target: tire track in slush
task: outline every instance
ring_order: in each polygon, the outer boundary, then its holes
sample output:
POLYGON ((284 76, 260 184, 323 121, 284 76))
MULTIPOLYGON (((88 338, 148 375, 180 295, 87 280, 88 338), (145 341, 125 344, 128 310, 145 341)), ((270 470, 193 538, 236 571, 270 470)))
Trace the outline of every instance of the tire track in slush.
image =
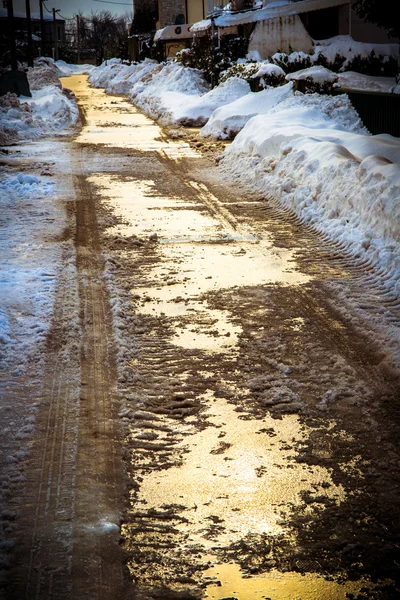
POLYGON ((75 183, 79 200, 76 204, 76 254, 78 278, 73 281, 65 273, 61 274, 48 347, 48 358, 41 407, 37 420, 37 428, 28 465, 25 498, 18 521, 16 564, 11 575, 8 596, 11 600, 74 599, 106 600, 112 597, 129 598, 124 574, 123 557, 119 544, 119 523, 123 493, 123 487, 118 410, 115 391, 115 365, 111 340, 111 320, 102 273, 102 264, 94 205, 89 186, 83 177, 77 176, 75 183), (77 310, 71 298, 71 287, 79 298, 80 322, 81 350, 74 356, 69 350, 66 358, 67 337, 77 310))
POLYGON ((72 556, 73 598, 106 599, 120 595, 125 587, 122 552, 118 546, 119 536, 119 519, 123 495, 121 458, 119 453, 120 435, 115 387, 116 375, 115 361, 111 341, 111 316, 107 301, 107 292, 102 278, 103 268, 95 212, 95 205, 90 186, 83 176, 77 176, 76 185, 80 200, 77 204, 77 229, 76 240, 81 320, 84 324, 81 354, 81 380, 82 384, 79 441, 76 469, 77 473, 77 489, 73 552, 72 556))

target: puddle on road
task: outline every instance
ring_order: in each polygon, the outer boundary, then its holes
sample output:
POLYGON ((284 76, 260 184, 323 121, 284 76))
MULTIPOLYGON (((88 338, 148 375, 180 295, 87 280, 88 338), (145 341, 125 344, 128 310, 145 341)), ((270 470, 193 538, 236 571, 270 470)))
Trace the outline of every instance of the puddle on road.
POLYGON ((212 585, 207 587, 206 598, 217 600, 237 598, 239 600, 337 600, 346 600, 346 594, 360 592, 360 583, 347 582, 343 584, 325 580, 317 575, 301 574, 293 572, 283 574, 274 570, 262 576, 256 576, 243 580, 239 565, 228 563, 215 565, 204 572, 204 577, 216 577, 222 585, 212 585))
POLYGON ((86 123, 75 142, 86 144, 101 144, 112 147, 127 148, 142 151, 157 151, 163 153, 173 160, 185 157, 199 157, 198 153, 192 149, 187 142, 175 142, 165 138, 160 127, 152 120, 141 113, 121 95, 107 95, 103 89, 88 88, 87 75, 75 75, 61 80, 63 84, 74 92, 79 98, 79 103, 84 112, 86 123))
POLYGON ((158 195, 156 184, 153 180, 120 180, 117 175, 95 174, 87 179, 94 185, 116 215, 123 220, 123 224, 107 229, 108 235, 128 237, 133 235, 145 240, 156 233, 164 259, 161 266, 147 267, 146 280, 155 284, 133 289, 132 294, 139 302, 139 311, 146 314, 186 318, 184 323, 176 322, 172 342, 180 347, 220 352, 234 348, 242 328, 231 323, 227 311, 210 309, 205 301, 199 301, 199 297, 206 293, 238 286, 250 286, 274 283, 285 285, 298 285, 310 279, 292 267, 293 251, 273 249, 270 239, 257 240, 249 234, 250 239, 232 240, 232 229, 217 218, 205 212, 202 200, 206 193, 206 187, 201 185, 198 198, 195 188, 194 196, 166 198, 158 195))
MULTIPOLYGON (((217 535, 218 543, 228 544, 241 539, 249 533, 270 534, 282 533, 280 506, 299 504, 301 491, 313 490, 338 502, 344 495, 342 487, 334 485, 328 472, 324 467, 303 465, 294 460, 296 444, 307 438, 308 432, 295 415, 286 415, 279 422, 268 416, 261 420, 241 418, 235 407, 220 398, 214 400, 211 393, 208 402, 211 406, 203 415, 211 426, 192 435, 182 467, 170 467, 167 471, 155 472, 145 477, 141 485, 138 501, 146 501, 147 508, 182 504, 192 510, 185 515, 190 523, 176 526, 189 534, 189 542, 200 542, 209 549, 216 543, 213 535, 208 540, 203 535, 214 523, 220 528, 217 535)), ((180 445, 184 449, 188 441, 184 440, 180 445)))

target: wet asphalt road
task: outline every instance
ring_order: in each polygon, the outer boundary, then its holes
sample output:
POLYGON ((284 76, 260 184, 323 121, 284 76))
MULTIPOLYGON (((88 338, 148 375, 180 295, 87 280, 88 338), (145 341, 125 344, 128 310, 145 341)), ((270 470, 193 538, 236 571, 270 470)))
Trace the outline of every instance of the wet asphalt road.
POLYGON ((48 352, 48 390, 41 416, 34 452, 19 537, 19 567, 15 571, 15 587, 26 587, 26 598, 237 598, 241 600, 319 600, 351 597, 388 599, 398 597, 399 458, 397 445, 399 386, 385 349, 375 338, 370 316, 391 314, 381 302, 374 278, 278 208, 274 201, 231 186, 212 161, 222 147, 199 141, 195 131, 168 134, 122 99, 88 87, 84 76, 74 76, 63 83, 75 92, 86 121, 81 132, 70 142, 53 141, 70 156, 71 173, 64 173, 64 202, 71 225, 65 236, 74 240, 78 276, 75 281, 61 280, 48 352), (75 285, 81 321, 72 332, 68 293, 75 285))

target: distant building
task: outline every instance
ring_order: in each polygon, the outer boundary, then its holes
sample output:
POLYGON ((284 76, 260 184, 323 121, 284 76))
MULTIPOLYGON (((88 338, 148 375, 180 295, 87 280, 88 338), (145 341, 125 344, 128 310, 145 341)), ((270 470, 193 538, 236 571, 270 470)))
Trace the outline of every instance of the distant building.
POLYGON ((230 35, 243 36, 249 38, 249 51, 256 50, 263 59, 279 51, 289 53, 294 50, 308 53, 312 51, 314 40, 326 39, 339 35, 351 35, 356 41, 378 43, 396 42, 397 40, 390 39, 385 31, 360 19, 351 8, 352 0, 257 0, 157 0, 135 0, 134 11, 143 12, 146 3, 153 2, 156 32, 155 41, 164 43, 166 57, 173 56, 178 50, 190 46, 194 36, 206 35, 211 29, 211 16, 219 36, 230 35))
MULTIPOLYGON (((31 13, 31 17, 33 40, 37 49, 49 48, 54 46, 54 24, 52 14, 44 10, 43 19, 43 28, 44 40, 41 39, 41 32, 40 15, 37 13, 31 13)), ((25 11, 14 11, 14 19, 17 42, 17 46, 23 45, 27 39, 27 20, 25 11)), ((7 2, 4 0, 0 0, 0 39, 7 39, 9 35, 9 27, 7 9, 7 2)), ((56 28, 57 42, 61 45, 65 42, 66 38, 65 31, 65 20, 57 15, 56 22, 56 28)))

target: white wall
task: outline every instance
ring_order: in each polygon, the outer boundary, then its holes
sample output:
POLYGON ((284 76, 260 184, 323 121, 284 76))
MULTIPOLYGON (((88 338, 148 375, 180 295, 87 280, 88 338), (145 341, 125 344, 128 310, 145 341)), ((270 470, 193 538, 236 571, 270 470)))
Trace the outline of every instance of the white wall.
POLYGON ((276 18, 257 22, 254 30, 251 36, 249 46, 249 51, 255 50, 259 52, 260 56, 265 59, 278 51, 289 53, 291 51, 302 51, 308 53, 312 50, 313 45, 312 40, 305 28, 298 15, 292 15, 292 16, 276 18))

